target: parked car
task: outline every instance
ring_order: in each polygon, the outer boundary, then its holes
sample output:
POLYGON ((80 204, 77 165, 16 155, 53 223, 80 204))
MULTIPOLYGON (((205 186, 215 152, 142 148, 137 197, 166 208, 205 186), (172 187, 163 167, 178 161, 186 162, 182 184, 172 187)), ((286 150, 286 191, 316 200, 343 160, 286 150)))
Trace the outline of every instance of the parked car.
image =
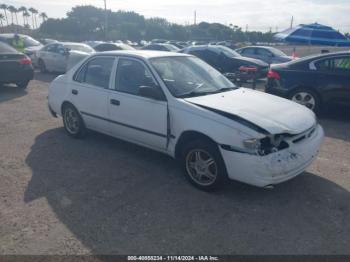
POLYGON ((228 47, 212 45, 207 45, 203 46, 191 46, 184 49, 180 52, 197 56, 228 77, 231 81, 235 81, 238 73, 240 78, 245 78, 242 80, 248 80, 254 78, 263 78, 267 76, 268 71, 269 67, 268 64, 260 60, 249 58, 244 57, 228 47), (240 68, 245 67, 256 69, 255 70, 254 74, 240 74, 240 68))
POLYGON ((62 73, 66 72, 67 68, 70 68, 88 55, 94 53, 94 49, 89 46, 81 43, 61 42, 51 44, 47 45, 37 52, 38 65, 41 72, 58 72, 62 73))
POLYGON ((31 58, 33 65, 37 65, 37 61, 36 52, 40 50, 43 46, 40 42, 27 35, 19 34, 7 33, 9 34, 0 34, 0 42, 4 42, 12 46, 16 35, 17 35, 23 40, 24 46, 24 54, 25 54, 31 58))
POLYGON ((91 47, 97 52, 111 51, 122 50, 134 50, 135 48, 126 44, 114 43, 103 42, 93 46, 91 47))
POLYGON ((280 50, 276 48, 272 47, 258 46, 247 46, 249 47, 245 47, 238 49, 236 49, 236 53, 237 52, 243 56, 261 60, 267 63, 268 64, 276 64, 288 62, 293 60, 293 58, 289 56, 288 56, 280 50))
POLYGON ((157 44, 151 44, 147 46, 140 48, 143 50, 150 50, 161 51, 172 52, 176 52, 180 50, 180 49, 173 45, 169 44, 166 44, 161 43, 157 44))
POLYGON ((95 130, 169 155, 180 160, 186 176, 191 183, 200 189, 209 190, 217 188, 228 178, 261 187, 277 184, 290 179, 302 173, 312 162, 316 156, 324 136, 322 127, 318 125, 314 114, 311 110, 285 99, 249 89, 237 88, 228 79, 202 60, 185 54, 148 51, 114 51, 107 53, 97 53, 81 62, 64 75, 58 77, 50 84, 48 100, 50 110, 53 116, 62 115, 65 129, 68 135, 75 137, 82 137, 87 129, 95 130))
POLYGON ((266 92, 288 98, 313 110, 318 113, 325 105, 332 103, 338 103, 350 105, 350 52, 340 52, 336 53, 331 53, 306 57, 285 64, 277 65, 272 65, 268 75, 268 80, 266 88, 266 92))
POLYGON ((50 44, 58 42, 58 41, 54 39, 44 38, 43 39, 39 39, 40 42, 44 45, 50 44))
POLYGON ((33 68, 31 59, 26 55, 17 51, 17 50, 13 48, 9 45, 2 42, 0 42, 0 85, 4 84, 15 83, 18 87, 22 88, 26 88, 28 84, 33 78, 34 74, 34 70, 33 68))

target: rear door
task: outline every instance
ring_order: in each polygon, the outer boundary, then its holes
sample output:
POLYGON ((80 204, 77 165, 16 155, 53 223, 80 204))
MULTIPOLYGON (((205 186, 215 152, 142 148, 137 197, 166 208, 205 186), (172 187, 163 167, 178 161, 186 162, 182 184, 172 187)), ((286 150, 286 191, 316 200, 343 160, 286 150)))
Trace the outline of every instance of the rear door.
POLYGON ((154 88, 160 88, 148 67, 144 62, 138 59, 130 58, 119 58, 118 63, 114 86, 109 96, 109 117, 111 125, 111 131, 114 136, 153 148, 162 150, 166 149, 167 143, 167 102, 162 100, 156 100, 140 96, 138 92, 141 86, 146 86, 154 88))
POLYGON ((71 86, 71 100, 80 112, 87 127, 94 130, 110 134, 110 126, 108 120, 108 99, 110 87, 111 73, 114 67, 115 57, 111 56, 96 56, 98 57, 93 57, 87 61, 75 75, 73 83, 71 86))
POLYGON ((342 103, 346 104, 350 104, 350 55, 346 56, 342 56, 321 60, 315 63, 316 69, 321 74, 318 74, 320 79, 319 78, 320 87, 325 99, 332 102, 342 103))

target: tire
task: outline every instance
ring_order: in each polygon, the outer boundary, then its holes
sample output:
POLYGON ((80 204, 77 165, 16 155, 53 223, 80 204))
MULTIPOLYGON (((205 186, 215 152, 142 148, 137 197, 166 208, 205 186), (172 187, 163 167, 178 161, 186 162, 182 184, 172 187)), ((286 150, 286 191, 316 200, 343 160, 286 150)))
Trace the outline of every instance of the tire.
POLYGON ((289 95, 289 99, 295 102, 305 106, 316 113, 318 113, 321 111, 321 107, 322 105, 321 100, 318 94, 313 91, 313 90, 305 88, 299 88, 297 89, 292 91, 289 95))
POLYGON ((41 73, 46 73, 48 72, 44 61, 41 59, 38 61, 38 66, 41 73))
POLYGON ((70 104, 66 104, 63 108, 62 113, 62 115, 64 127, 68 135, 74 138, 83 138, 86 134, 86 128, 83 120, 78 111, 74 106, 70 104))
POLYGON ((30 81, 31 80, 26 80, 21 82, 20 82, 16 84, 19 88, 26 89, 30 81))
POLYGON ((184 146, 181 152, 181 157, 180 161, 186 178, 192 185, 201 190, 209 192, 219 189, 224 183, 227 179, 227 174, 225 165, 220 152, 216 144, 209 140, 203 139, 195 140, 190 142, 184 146))

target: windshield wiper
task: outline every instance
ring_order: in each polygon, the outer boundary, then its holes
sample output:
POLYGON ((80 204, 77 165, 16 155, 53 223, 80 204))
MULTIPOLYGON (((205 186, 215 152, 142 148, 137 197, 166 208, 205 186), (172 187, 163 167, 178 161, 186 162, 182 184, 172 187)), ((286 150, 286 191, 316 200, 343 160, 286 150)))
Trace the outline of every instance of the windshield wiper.
POLYGON ((192 91, 190 92, 178 95, 177 97, 182 98, 193 97, 198 96, 202 96, 210 94, 213 94, 210 92, 204 92, 192 91))

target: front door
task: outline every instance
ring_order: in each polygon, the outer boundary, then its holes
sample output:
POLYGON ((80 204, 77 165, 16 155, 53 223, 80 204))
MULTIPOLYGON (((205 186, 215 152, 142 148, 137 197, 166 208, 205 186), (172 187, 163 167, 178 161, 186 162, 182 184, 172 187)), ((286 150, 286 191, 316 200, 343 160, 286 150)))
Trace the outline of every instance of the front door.
POLYGON ((109 96, 109 115, 111 126, 111 131, 114 136, 153 148, 162 150, 166 149, 167 143, 167 102, 162 100, 157 100, 140 96, 138 90, 143 86, 156 88, 160 88, 156 82, 150 71, 143 61, 131 58, 119 58, 115 80, 114 87, 109 96))

